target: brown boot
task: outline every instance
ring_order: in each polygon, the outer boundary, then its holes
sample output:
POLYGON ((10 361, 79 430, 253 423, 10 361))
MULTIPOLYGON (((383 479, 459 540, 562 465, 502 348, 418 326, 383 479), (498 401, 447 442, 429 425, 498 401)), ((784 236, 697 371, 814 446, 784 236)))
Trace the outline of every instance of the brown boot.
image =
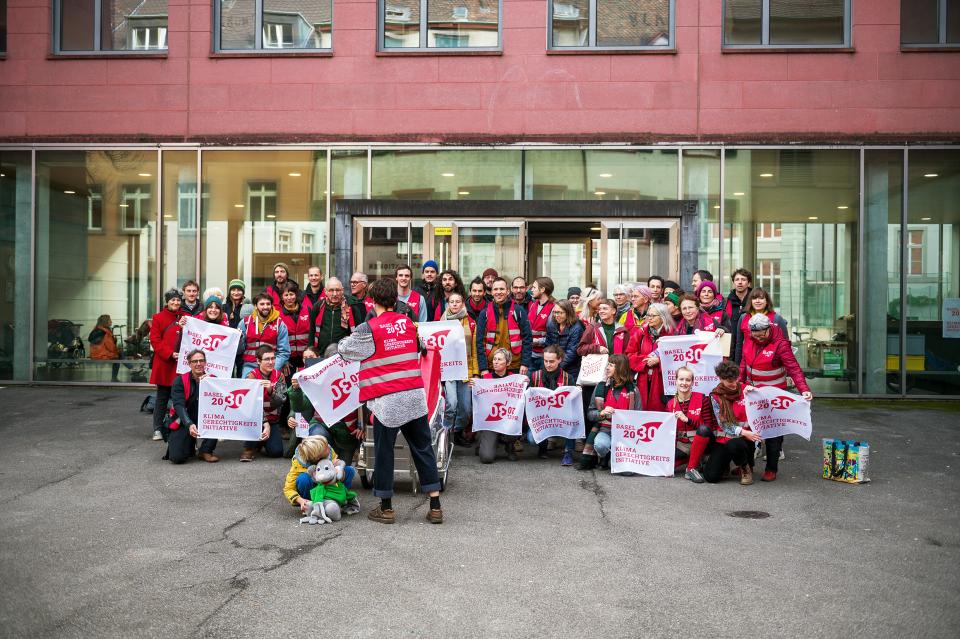
POLYGON ((249 462, 253 461, 255 454, 254 448, 244 448, 241 453, 240 458, 239 458, 241 462, 249 462))
POLYGON ((368 519, 381 523, 387 524, 391 524, 395 523, 395 513, 393 509, 382 509, 379 505, 368 513, 368 519))
POLYGON ((212 453, 204 452, 200 452, 198 455, 198 459, 205 462, 210 463, 215 463, 221 460, 220 458, 212 453))
POLYGON ((740 480, 740 484, 744 486, 752 485, 754 482, 753 475, 753 471, 752 467, 748 465, 744 465, 741 469, 740 480))
POLYGON ((426 516, 427 521, 432 524, 443 524, 443 513, 441 508, 436 508, 429 510, 426 516))

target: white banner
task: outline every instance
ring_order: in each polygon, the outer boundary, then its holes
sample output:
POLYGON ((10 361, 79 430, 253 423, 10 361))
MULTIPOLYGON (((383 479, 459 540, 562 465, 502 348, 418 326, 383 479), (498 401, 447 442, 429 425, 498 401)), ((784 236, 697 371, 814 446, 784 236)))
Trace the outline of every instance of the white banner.
POLYGON ((960 298, 944 298, 942 308, 942 338, 960 338, 960 298))
POLYGON ((576 383, 579 385, 596 385, 605 380, 605 371, 608 360, 608 354, 590 354, 583 357, 581 361, 581 365, 576 383))
POLYGON ((215 377, 225 378, 232 377, 241 332, 230 327, 204 321, 188 316, 183 331, 177 368, 177 373, 182 374, 190 370, 187 360, 187 354, 196 349, 202 349, 206 355, 206 373, 215 377))
POLYGON ((198 410, 198 430, 200 438, 204 438, 247 441, 256 441, 260 439, 264 418, 263 407, 264 393, 260 380, 250 379, 220 378, 206 377, 201 380, 198 410))
POLYGON ((535 441, 539 443, 550 437, 562 437, 570 439, 577 439, 585 437, 585 430, 581 389, 576 386, 562 386, 553 391, 543 388, 528 388, 525 392, 526 397, 525 410, 527 421, 535 441))
POLYGON ((293 378, 297 379, 303 391, 311 402, 319 420, 328 425, 333 425, 360 407, 359 394, 359 375, 360 363, 347 361, 335 355, 294 374, 293 378))
POLYGON ((427 348, 439 348, 441 360, 441 381, 460 381, 468 379, 467 351, 463 327, 460 321, 451 320, 427 322, 418 324, 418 334, 427 348))
POLYGON ((651 476, 673 476, 674 472, 676 433, 676 419, 673 413, 646 411, 615 410, 612 418, 611 439, 611 473, 631 472, 651 476))
POLYGON ((295 411, 294 416, 296 421, 295 436, 302 439, 309 436, 309 422, 305 419, 301 413, 295 411))
POLYGON ((524 411, 524 391, 529 381, 525 375, 512 374, 500 379, 475 379, 472 389, 473 411, 473 431, 487 430, 507 435, 521 435, 524 411))
POLYGON ((672 395, 676 393, 676 373, 678 369, 685 366, 693 370, 694 376, 694 391, 707 394, 715 388, 719 381, 714 368, 723 360, 719 340, 708 331, 701 336, 665 336, 658 339, 657 350, 661 365, 661 371, 665 395, 672 395))
POLYGON ((809 441, 812 433, 811 409, 810 402, 801 397, 775 387, 766 386, 745 394, 745 401, 747 420, 752 430, 760 435, 764 440, 788 434, 796 434, 809 441))

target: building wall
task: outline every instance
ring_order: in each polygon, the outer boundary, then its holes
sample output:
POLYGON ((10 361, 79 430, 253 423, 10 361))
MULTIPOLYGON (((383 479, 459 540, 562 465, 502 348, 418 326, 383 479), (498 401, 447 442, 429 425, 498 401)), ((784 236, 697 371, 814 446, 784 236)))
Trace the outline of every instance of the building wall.
POLYGON ((546 52, 547 0, 503 0, 503 54, 414 55, 376 53, 377 4, 372 0, 337 0, 334 5, 332 57, 282 55, 229 57, 211 55, 212 5, 208 0, 169 0, 168 54, 162 58, 119 58, 55 59, 51 57, 51 0, 8 0, 8 52, 0 64, 0 140, 179 140, 254 141, 331 140, 502 141, 543 138, 557 141, 744 140, 955 139, 960 127, 960 66, 956 52, 900 52, 899 0, 854 1, 851 52, 723 52, 720 0, 680 0, 676 1, 676 53, 587 54, 546 52))

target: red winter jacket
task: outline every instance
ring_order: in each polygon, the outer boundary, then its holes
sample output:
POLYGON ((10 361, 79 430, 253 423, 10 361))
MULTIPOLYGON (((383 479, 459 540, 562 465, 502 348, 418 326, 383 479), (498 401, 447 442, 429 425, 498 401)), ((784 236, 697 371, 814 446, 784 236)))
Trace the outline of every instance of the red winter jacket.
POLYGON ((178 352, 182 329, 178 324, 181 314, 172 312, 165 308, 152 317, 150 332, 150 342, 154 352, 150 383, 162 386, 171 386, 176 376, 177 361, 173 354, 178 352))
POLYGON ((785 338, 779 327, 773 325, 770 329, 770 337, 768 342, 762 345, 757 343, 748 332, 745 336, 743 344, 743 352, 740 364, 740 381, 746 384, 761 386, 771 385, 781 388, 786 389, 785 377, 790 376, 799 392, 806 392, 810 390, 802 370, 795 357, 790 341, 785 338), (762 358, 763 352, 768 352, 773 349, 773 353, 770 363, 773 367, 782 367, 784 371, 784 382, 775 384, 761 384, 752 379, 748 369, 754 367, 756 362, 762 358))
POLYGON ((650 367, 645 362, 646 358, 657 349, 656 341, 651 334, 649 325, 645 323, 634 331, 630 338, 626 352, 632 370, 637 373, 637 386, 644 411, 665 411, 665 404, 663 398, 664 391, 660 364, 650 367))

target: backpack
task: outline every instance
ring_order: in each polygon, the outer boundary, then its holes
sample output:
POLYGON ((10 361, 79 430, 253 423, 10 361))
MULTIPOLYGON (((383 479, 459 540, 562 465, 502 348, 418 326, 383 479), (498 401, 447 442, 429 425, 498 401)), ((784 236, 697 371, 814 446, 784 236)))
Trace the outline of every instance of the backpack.
POLYGON ((156 394, 154 393, 146 396, 143 400, 140 407, 141 412, 153 413, 155 409, 156 401, 156 394))
POLYGON ((98 345, 102 343, 106 335, 105 331, 99 328, 96 328, 92 331, 91 331, 88 337, 88 342, 92 345, 98 345))

